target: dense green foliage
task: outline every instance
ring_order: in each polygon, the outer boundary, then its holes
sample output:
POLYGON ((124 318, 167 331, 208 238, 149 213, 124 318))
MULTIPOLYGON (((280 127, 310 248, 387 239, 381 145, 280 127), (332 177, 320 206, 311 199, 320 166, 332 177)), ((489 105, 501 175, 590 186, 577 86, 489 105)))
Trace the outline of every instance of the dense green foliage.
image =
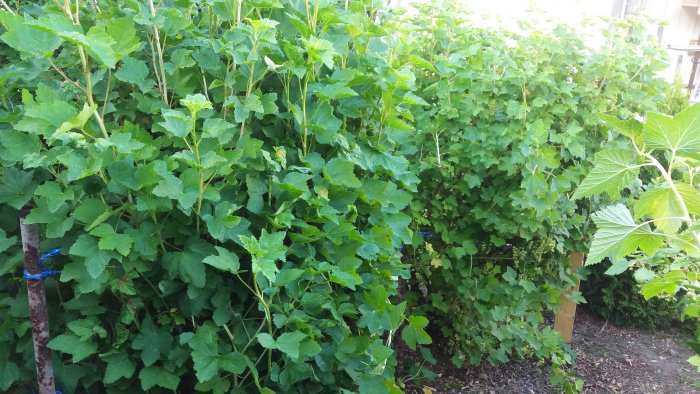
POLYGON ((590 272, 581 284, 581 292, 586 301, 585 308, 591 311, 612 324, 619 326, 630 326, 648 329, 669 327, 678 318, 681 307, 680 301, 674 297, 646 299, 640 294, 640 287, 631 270, 615 275, 609 275, 605 273, 609 267, 605 263, 588 267, 590 272))
MULTIPOLYGON (((698 217, 700 213, 700 194, 696 177, 700 164, 697 153, 700 148, 700 105, 695 105, 681 111, 672 117, 654 112, 647 113, 644 124, 634 120, 624 121, 609 115, 600 116, 624 138, 613 140, 605 149, 596 155, 595 166, 579 186, 573 197, 580 198, 606 194, 615 201, 592 215, 597 228, 586 261, 587 265, 596 264, 607 258, 613 263, 607 272, 614 275, 633 269, 635 278, 642 283, 642 293, 646 299, 658 296, 675 296, 678 292, 683 292, 683 315, 695 318, 700 316, 699 278, 700 234, 698 230, 698 217)), ((690 360, 700 368, 700 343, 694 343, 694 348, 699 354, 690 360)))
POLYGON ((677 73, 672 84, 664 92, 663 97, 659 102, 657 106, 657 110, 662 113, 669 115, 674 115, 681 111, 689 106, 690 93, 686 87, 682 77, 679 72, 677 73))
POLYGON ((0 10, 0 346, 0 390, 13 392, 34 380, 32 348, 17 226, 18 209, 27 204, 35 206, 26 221, 42 226, 42 249, 64 246, 64 253, 53 261, 63 274, 47 283, 58 387, 67 392, 193 392, 338 392, 382 393, 391 391, 395 360, 390 345, 399 333, 410 348, 428 342, 425 317, 404 315, 406 304, 391 304, 390 297, 396 293, 396 277, 407 273, 400 261, 400 245, 411 240, 410 217, 400 212, 409 204, 416 181, 399 149, 407 134, 415 78, 407 68, 388 62, 373 2, 274 0, 147 1, 123 0, 110 2, 23 2, 15 14, 0 10))
MULTIPOLYGON (((567 199, 585 172, 600 140, 613 137, 593 114, 614 111, 627 118, 650 109, 664 84, 653 76, 663 63, 634 20, 610 30, 606 47, 590 50, 572 29, 561 27, 546 32, 524 25, 521 34, 470 26, 453 6, 425 7, 415 19, 391 20, 374 0, 120 0, 28 3, 10 1, 11 11, 0 9, 0 353, 0 390, 12 391, 35 380, 17 216, 26 203, 34 207, 27 220, 42 227, 42 249, 65 247, 54 263, 63 273, 46 281, 58 386, 66 392, 300 392, 395 393, 393 345, 399 336, 411 350, 431 342, 427 328, 454 354, 454 363, 505 362, 513 356, 534 356, 551 361, 557 372, 572 359, 557 334, 544 325, 543 313, 553 309, 576 277, 564 264, 566 253, 586 247, 589 204, 567 199), (407 279, 408 291, 399 294, 399 277, 407 279)), ((569 392, 581 383, 554 374, 569 392)))
POLYGON ((561 293, 571 287, 575 274, 568 271, 565 257, 569 251, 585 249, 588 232, 587 204, 578 204, 568 198, 586 172, 600 141, 608 134, 594 114, 614 110, 629 116, 655 107, 655 99, 666 84, 654 75, 665 65, 657 47, 638 20, 621 22, 608 32, 608 43, 598 50, 587 47, 576 32, 563 26, 547 31, 523 24, 519 33, 473 26, 454 6, 421 7, 419 15, 408 19, 401 27, 403 33, 397 43, 396 56, 413 64, 418 84, 417 94, 427 102, 414 112, 418 134, 415 160, 421 179, 418 198, 412 205, 415 228, 432 233, 425 243, 417 241, 409 256, 413 266, 410 301, 417 310, 430 315, 457 362, 480 363, 484 357, 491 362, 505 362, 512 356, 536 355, 560 365, 571 359, 561 349, 559 337, 544 325, 543 311, 556 310, 561 293))
MULTIPOLYGON (((647 328, 667 327, 677 319, 680 309, 680 302, 677 297, 669 296, 662 298, 645 299, 639 292, 640 287, 632 271, 625 271, 616 275, 610 275, 605 272, 610 268, 606 265, 594 265, 589 268, 590 274, 581 286, 581 291, 587 302, 587 308, 607 320, 619 326, 631 326, 647 328)), ((673 82, 663 92, 661 100, 657 103, 657 107, 660 112, 670 115, 674 115, 688 107, 689 103, 689 94, 681 77, 678 73, 673 82)), ((646 182, 651 181, 651 175, 641 178, 646 182)))

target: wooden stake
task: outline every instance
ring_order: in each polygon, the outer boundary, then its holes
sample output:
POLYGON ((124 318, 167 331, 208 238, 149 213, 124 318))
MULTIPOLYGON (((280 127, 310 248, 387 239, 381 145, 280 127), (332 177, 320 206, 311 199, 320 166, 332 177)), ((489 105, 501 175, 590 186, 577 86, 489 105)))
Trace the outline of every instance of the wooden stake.
MULTIPOLYGON (((565 293, 560 296, 561 303, 561 307, 558 313, 555 314, 554 330, 560 333, 565 343, 571 343, 572 339, 576 310, 576 303, 572 301, 567 297, 571 292, 579 290, 580 281, 577 280, 574 288, 565 293)), ((574 252, 569 255, 569 264, 572 271, 576 272, 578 268, 583 264, 583 253, 574 252)))
MULTIPOLYGON (((55 394, 55 387, 51 352, 47 345, 49 341, 49 327, 44 284, 42 280, 27 279, 28 296, 34 348, 39 394, 55 394)), ((30 211, 30 207, 25 206, 20 212, 20 229, 24 254, 24 269, 26 273, 37 275, 42 273, 43 269, 39 264, 39 237, 37 225, 25 224, 25 220, 30 211)))

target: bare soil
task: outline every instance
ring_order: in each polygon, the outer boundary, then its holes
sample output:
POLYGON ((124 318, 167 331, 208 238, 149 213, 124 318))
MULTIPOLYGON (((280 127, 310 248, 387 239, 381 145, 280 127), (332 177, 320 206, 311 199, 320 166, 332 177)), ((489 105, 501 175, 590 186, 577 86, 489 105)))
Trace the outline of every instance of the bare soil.
MULTIPOLYGON (((585 382, 583 393, 688 394, 700 393, 700 372, 686 361, 694 354, 685 342, 693 338, 687 330, 675 327, 667 329, 650 331, 633 328, 621 328, 613 326, 584 310, 578 310, 572 346, 577 355, 573 371, 585 382)), ((429 368, 438 375, 435 381, 406 386, 407 392, 424 394, 441 393, 457 394, 476 393, 492 394, 557 393, 557 389, 549 383, 548 373, 549 368, 533 359, 520 360, 499 366, 484 365, 477 367, 455 368, 446 356, 433 349, 438 364, 429 368)), ((403 366, 421 362, 419 354, 400 351, 399 376, 406 370, 403 366)))

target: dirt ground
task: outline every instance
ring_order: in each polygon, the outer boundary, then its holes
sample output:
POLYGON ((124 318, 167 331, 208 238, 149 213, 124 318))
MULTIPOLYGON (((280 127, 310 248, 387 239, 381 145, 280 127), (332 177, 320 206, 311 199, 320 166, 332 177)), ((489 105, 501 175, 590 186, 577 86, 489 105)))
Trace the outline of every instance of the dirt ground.
MULTIPOLYGON (((577 314, 572 345, 577 354, 574 372, 585 381, 583 393, 687 394, 700 393, 700 373, 686 361, 694 353, 684 342, 692 338, 689 332, 678 328, 650 331, 631 328, 617 328, 582 309, 577 314)), ((452 366, 448 358, 435 353, 438 363, 430 369, 438 375, 435 381, 407 387, 407 393, 431 394, 444 393, 454 394, 479 393, 489 394, 556 393, 556 389, 549 383, 547 366, 538 367, 536 360, 521 360, 502 366, 495 367, 488 365, 458 369, 452 366)), ((402 363, 418 361, 401 358, 402 363)))

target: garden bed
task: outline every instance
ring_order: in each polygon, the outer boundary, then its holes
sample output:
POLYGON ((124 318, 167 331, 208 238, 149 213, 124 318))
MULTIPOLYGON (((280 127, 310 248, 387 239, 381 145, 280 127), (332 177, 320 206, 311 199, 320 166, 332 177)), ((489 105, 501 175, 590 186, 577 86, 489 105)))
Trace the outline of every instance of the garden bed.
MULTIPOLYGON (((686 361, 694 353, 684 342, 693 338, 690 333, 680 328, 674 327, 668 329, 648 331, 632 328, 618 328, 581 309, 577 315, 573 342, 573 347, 577 354, 575 369, 577 376, 585 380, 584 393, 700 393, 700 373, 686 361)), ((407 387, 407 393, 548 393, 557 391, 549 382, 547 368, 540 367, 536 359, 521 360, 500 366, 483 365, 478 367, 455 368, 447 356, 434 351, 438 363, 432 369, 438 376, 437 381, 407 387)), ((400 357, 400 363, 407 364, 405 357, 400 357)))

